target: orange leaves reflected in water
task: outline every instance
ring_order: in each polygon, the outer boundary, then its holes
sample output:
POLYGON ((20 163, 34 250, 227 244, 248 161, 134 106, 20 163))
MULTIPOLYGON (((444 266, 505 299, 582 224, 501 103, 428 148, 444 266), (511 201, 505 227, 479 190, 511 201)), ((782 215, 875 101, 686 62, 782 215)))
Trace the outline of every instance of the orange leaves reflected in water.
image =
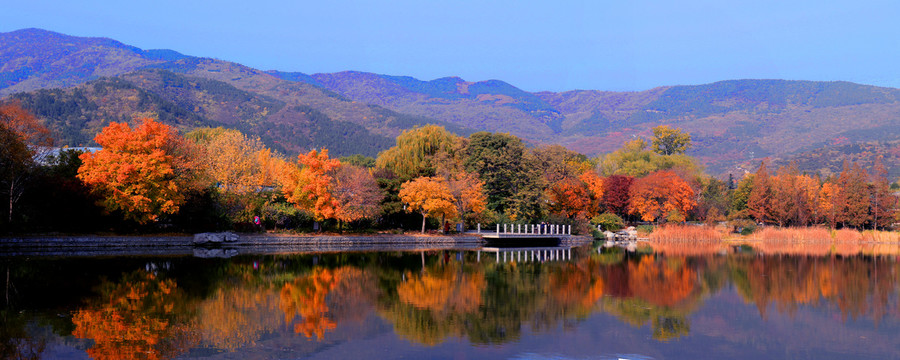
POLYGON ((94 343, 86 352, 94 359, 168 359, 182 353, 196 342, 196 338, 191 335, 188 328, 174 321, 174 310, 180 297, 174 280, 159 280, 153 274, 142 272, 127 274, 119 284, 105 282, 101 287, 102 297, 94 305, 75 311, 72 321, 75 327, 72 335, 78 338, 92 339, 94 343))
POLYGON ((400 301, 412 305, 417 308, 431 310, 440 314, 451 312, 459 313, 472 312, 478 309, 482 302, 482 294, 486 284, 483 272, 478 271, 468 274, 459 270, 457 266, 452 265, 421 274, 407 273, 407 281, 400 284, 397 288, 400 301))
POLYGON ((336 269, 316 268, 311 274, 297 278, 283 285, 280 294, 280 306, 287 324, 294 323, 294 332, 311 339, 314 335, 317 339, 323 339, 325 332, 335 329, 338 324, 329 315, 330 310, 326 299, 343 281, 350 279, 359 279, 363 277, 358 269, 346 267, 336 269), (299 321, 294 321, 296 316, 300 317, 299 321))
POLYGON ((658 261, 649 256, 644 256, 637 263, 629 262, 628 269, 630 276, 632 290, 634 295, 655 305, 664 306, 672 306, 679 303, 688 297, 694 289, 697 277, 696 272, 685 264, 683 259, 672 258, 667 261, 658 261))

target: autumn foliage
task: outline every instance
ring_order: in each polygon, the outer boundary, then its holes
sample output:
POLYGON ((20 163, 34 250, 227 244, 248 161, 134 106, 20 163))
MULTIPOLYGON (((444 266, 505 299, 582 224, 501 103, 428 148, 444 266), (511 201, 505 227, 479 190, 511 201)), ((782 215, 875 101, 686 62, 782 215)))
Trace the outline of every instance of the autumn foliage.
POLYGON ((451 193, 444 179, 435 177, 421 177, 404 183, 401 187, 399 195, 403 202, 407 204, 409 212, 418 212, 423 216, 422 231, 424 234, 427 216, 455 217, 457 213, 457 209, 455 203, 456 200, 451 193))
POLYGON ((877 160, 872 175, 857 164, 845 163, 843 170, 838 176, 822 180, 817 177, 799 173, 794 164, 779 169, 775 175, 770 174, 766 162, 762 163, 754 175, 752 187, 747 205, 750 214, 757 221, 785 226, 803 226, 826 223, 834 227, 840 226, 857 228, 870 227, 885 227, 894 221, 897 199, 890 191, 884 169, 877 160))
POLYGON ((381 210, 379 205, 384 196, 375 179, 367 169, 342 163, 336 170, 334 176, 334 184, 332 188, 332 194, 338 205, 335 216, 339 221, 350 222, 366 218, 374 218, 381 210))
POLYGON ((629 211, 640 216, 644 221, 654 221, 668 216, 670 220, 683 221, 685 216, 696 204, 693 190, 686 182, 673 172, 669 171, 658 171, 647 176, 636 180, 630 190, 629 211))
POLYGON ((117 283, 104 282, 101 288, 102 297, 96 304, 79 310, 74 313, 72 321, 75 328, 72 335, 78 338, 93 339, 93 344, 86 352, 94 359, 170 359, 183 353, 198 340, 190 335, 188 327, 173 321, 175 306, 180 295, 176 283, 170 279, 159 279, 151 273, 135 272, 124 276, 121 282, 117 283))
POLYGON ((288 200, 296 204, 302 209, 312 212, 318 220, 331 219, 336 218, 340 205, 339 201, 333 197, 333 178, 331 174, 340 164, 338 160, 329 158, 327 148, 320 152, 313 150, 306 154, 298 154, 298 161, 303 167, 297 172, 288 172, 282 178, 283 190, 288 200))
POLYGON ((98 194, 102 196, 102 204, 109 212, 120 211, 126 218, 142 223, 154 222, 160 215, 175 213, 184 202, 186 192, 197 187, 193 149, 175 129, 167 125, 146 118, 141 120, 134 129, 125 123, 112 123, 95 137, 95 141, 103 147, 99 152, 81 154, 83 164, 78 171, 78 177, 98 194))

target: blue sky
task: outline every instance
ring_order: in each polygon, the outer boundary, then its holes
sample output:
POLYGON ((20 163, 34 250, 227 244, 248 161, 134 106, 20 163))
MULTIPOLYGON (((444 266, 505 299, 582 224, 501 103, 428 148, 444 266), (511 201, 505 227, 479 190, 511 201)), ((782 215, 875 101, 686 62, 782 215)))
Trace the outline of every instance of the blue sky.
POLYGON ((588 89, 617 91, 650 89, 657 86, 700 84, 724 80, 753 78, 811 80, 839 80, 900 88, 900 1, 640 1, 405 1, 309 1, 168 1, 6 1, 0 12, 0 32, 36 27, 78 36, 103 36, 145 49, 166 48, 190 55, 219 58, 257 68, 312 73, 354 70, 393 75, 406 75, 425 80, 457 75, 469 81, 500 79, 528 91, 588 89))

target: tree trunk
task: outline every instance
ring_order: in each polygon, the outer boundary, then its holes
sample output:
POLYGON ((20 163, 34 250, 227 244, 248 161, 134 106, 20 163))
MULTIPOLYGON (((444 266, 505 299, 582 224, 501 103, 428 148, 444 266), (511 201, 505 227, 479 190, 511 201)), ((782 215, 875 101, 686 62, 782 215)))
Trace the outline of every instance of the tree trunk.
POLYGON ((426 215, 425 213, 421 214, 423 215, 422 229, 421 231, 424 235, 426 223, 426 215))

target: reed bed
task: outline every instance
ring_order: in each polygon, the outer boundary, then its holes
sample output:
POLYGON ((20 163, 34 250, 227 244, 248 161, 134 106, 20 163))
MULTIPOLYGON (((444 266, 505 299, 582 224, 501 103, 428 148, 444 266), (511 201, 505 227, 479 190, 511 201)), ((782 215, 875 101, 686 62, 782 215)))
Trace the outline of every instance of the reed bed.
POLYGON ((759 242, 753 246, 757 251, 766 254, 821 256, 831 253, 833 241, 830 230, 823 228, 780 228, 768 227, 754 233, 751 237, 759 242))
POLYGON ((726 228, 718 228, 706 226, 667 225, 659 227, 648 236, 651 243, 674 243, 681 244, 685 243, 696 244, 720 244, 725 236, 726 228))
POLYGON ((862 240, 866 242, 881 243, 900 243, 900 232, 886 231, 876 231, 866 231, 861 234, 862 240))
POLYGON ((686 256, 695 255, 703 255, 717 253, 727 249, 723 241, 726 234, 726 229, 703 226, 665 225, 658 228, 651 233, 649 237, 650 246, 656 251, 670 255, 682 255, 686 256))
POLYGON ((833 239, 836 244, 857 244, 863 241, 863 237, 861 233, 857 231, 848 229, 841 229, 834 231, 833 239))
POLYGON ((830 230, 823 228, 783 228, 767 227, 752 234, 751 237, 760 241, 769 243, 782 242, 805 243, 815 244, 816 243, 832 243, 832 236, 830 230))
MULTIPOLYGON (((862 254, 877 256, 900 256, 900 232, 886 231, 868 231, 862 232, 849 229, 833 230, 822 227, 800 228, 788 228, 766 227, 755 232, 746 238, 757 251, 764 254, 783 255, 820 256, 834 255, 851 256, 862 254)), ((649 245, 657 252, 675 255, 700 255, 723 252, 730 248, 723 242, 729 235, 726 228, 720 227, 681 225, 665 225, 659 227, 649 235, 649 245)))

